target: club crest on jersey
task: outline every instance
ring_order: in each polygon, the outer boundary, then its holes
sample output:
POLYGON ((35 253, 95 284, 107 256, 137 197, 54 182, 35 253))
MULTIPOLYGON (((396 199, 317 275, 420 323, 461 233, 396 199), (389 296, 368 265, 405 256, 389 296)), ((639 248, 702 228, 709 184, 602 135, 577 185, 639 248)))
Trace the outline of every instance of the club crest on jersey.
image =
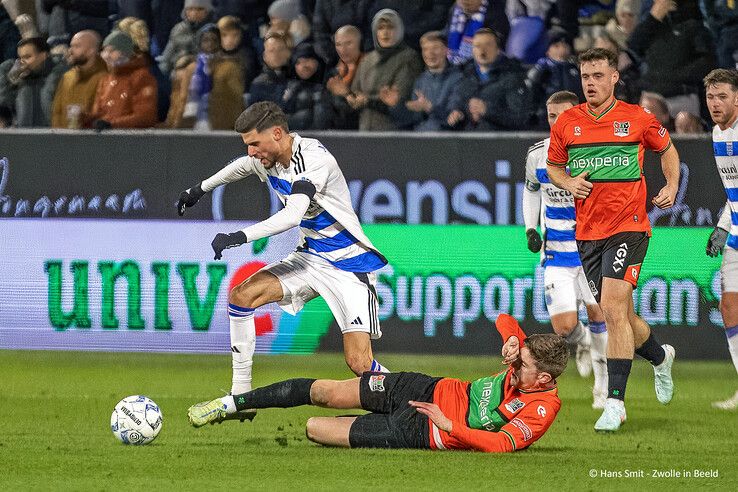
POLYGON ((629 135, 630 122, 620 122, 617 121, 613 122, 614 128, 614 135, 618 137, 625 137, 629 135))
POLYGON ((505 408, 511 413, 514 413, 520 410, 525 404, 520 399, 516 398, 511 401, 510 402, 505 404, 505 408))
POLYGON ((370 377, 368 382, 371 392, 384 392, 385 390, 384 385, 385 375, 374 375, 370 377))
POLYGON ((574 135, 577 136, 581 136, 582 132, 581 131, 581 127, 579 126, 575 126, 574 129, 574 135))

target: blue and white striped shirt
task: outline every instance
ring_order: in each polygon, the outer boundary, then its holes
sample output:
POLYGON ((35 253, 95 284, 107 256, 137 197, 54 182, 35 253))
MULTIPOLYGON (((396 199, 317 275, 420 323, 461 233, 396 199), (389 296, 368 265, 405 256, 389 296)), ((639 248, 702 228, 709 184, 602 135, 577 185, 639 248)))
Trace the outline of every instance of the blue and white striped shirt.
POLYGON ((713 148, 716 164, 727 195, 727 201, 725 209, 719 225, 728 228, 728 222, 727 218, 729 215, 729 235, 726 243, 726 247, 738 249, 738 120, 730 127, 722 131, 716 124, 713 130, 713 148))

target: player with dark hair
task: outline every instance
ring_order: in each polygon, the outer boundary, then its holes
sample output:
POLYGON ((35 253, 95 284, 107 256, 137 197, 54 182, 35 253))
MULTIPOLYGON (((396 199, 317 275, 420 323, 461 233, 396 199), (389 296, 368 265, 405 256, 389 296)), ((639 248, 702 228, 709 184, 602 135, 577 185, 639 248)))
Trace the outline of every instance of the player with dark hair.
POLYGON ((526 338, 516 320, 507 314, 497 317, 496 326, 505 342, 502 349, 503 362, 511 365, 506 371, 469 382, 448 378, 438 378, 416 373, 385 374, 369 371, 357 378, 341 381, 306 379, 293 379, 277 383, 239 395, 231 395, 191 406, 188 412, 190 423, 196 427, 220 421, 242 408, 284 408, 305 405, 342 409, 364 409, 372 413, 355 417, 312 417, 307 422, 307 436, 311 440, 324 445, 346 447, 445 449, 470 449, 488 452, 509 452, 527 448, 544 434, 553 422, 560 407, 556 379, 565 369, 569 355, 564 338, 554 334, 536 334, 526 338))
MULTIPOLYGON (((352 207, 348 186, 335 158, 318 140, 303 137, 288 131, 286 116, 276 103, 264 101, 250 105, 236 120, 235 128, 248 148, 248 155, 236 159, 214 175, 180 194, 178 213, 183 216, 186 208, 195 205, 203 195, 219 186, 253 175, 268 183, 284 205, 283 209, 263 221, 239 231, 217 234, 211 243, 217 261, 225 250, 300 226, 301 245, 282 261, 266 266, 232 289, 228 296, 233 373, 231 394, 241 394, 251 389, 253 355, 255 348, 254 309, 276 301, 287 313, 296 314, 311 299, 320 296, 326 300, 343 334, 345 361, 357 376, 366 371, 387 371, 373 358, 371 340, 380 338, 375 271, 386 265, 387 261, 366 236, 352 207)), ((241 413, 224 418, 252 418, 254 413, 241 413)))
MULTIPOLYGON (((574 200, 571 194, 554 186, 548 177, 546 160, 550 142, 550 137, 531 146, 526 157, 526 180, 523 195, 523 211, 528 249, 536 254, 539 250, 544 271, 545 301, 554 332, 564 337, 569 345, 576 348, 576 367, 581 376, 586 377, 594 371, 593 408, 603 410, 607 393, 607 379, 606 356, 607 332, 603 315, 588 286, 579 256, 575 239, 575 215, 574 200), (587 326, 579 318, 578 311, 582 304, 587 308, 587 326), (536 231, 540 222, 543 237, 536 231)), ((579 97, 570 91, 558 91, 551 95, 546 102, 548 123, 552 127, 563 112, 579 104, 579 97)))
POLYGON ((643 170, 643 156, 646 148, 659 153, 666 184, 652 200, 653 205, 663 209, 674 205, 679 179, 679 157, 667 131, 654 116, 640 107, 614 99, 614 88, 619 79, 616 54, 604 49, 593 48, 580 55, 580 72, 586 102, 563 112, 552 128, 547 170, 552 183, 572 194, 575 200, 577 246, 590 290, 599 303, 605 318, 608 335, 607 354, 608 392, 603 413, 594 426, 596 431, 617 431, 626 418, 624 400, 626 385, 635 352, 649 361, 654 367, 656 397, 663 404, 669 403, 673 394, 671 368, 674 358, 674 349, 669 345, 660 345, 655 339, 647 323, 635 313, 632 297, 646 253, 652 228, 646 211, 647 190, 643 170))
MULTIPOLYGON (((727 201, 717 225, 709 238, 706 251, 709 256, 716 257, 722 250, 723 256, 721 271, 722 289, 720 307, 731 357, 738 372, 738 170, 738 70, 717 69, 710 72, 704 79, 707 105, 715 126, 713 130, 713 146, 715 159, 727 196, 727 201)), ((713 407, 726 410, 738 410, 738 390, 734 395, 726 400, 713 403, 713 407)))

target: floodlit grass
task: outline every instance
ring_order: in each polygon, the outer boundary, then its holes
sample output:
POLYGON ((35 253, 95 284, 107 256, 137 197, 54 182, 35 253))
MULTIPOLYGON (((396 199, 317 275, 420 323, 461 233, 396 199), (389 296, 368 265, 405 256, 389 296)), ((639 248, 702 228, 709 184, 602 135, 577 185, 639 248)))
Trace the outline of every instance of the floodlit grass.
MULTIPOLYGON (((186 410, 194 402, 215 397, 230 386, 230 356, 0 351, 0 490, 142 490, 352 490, 512 490, 575 489, 594 490, 654 488, 738 490, 735 448, 738 442, 738 413, 712 410, 709 402, 733 395, 738 379, 730 362, 675 362, 676 396, 666 408, 655 401, 651 368, 643 361, 636 362, 627 390, 628 421, 617 435, 598 435, 591 429, 600 412, 591 409, 590 380, 579 378, 572 363, 559 382, 563 406, 551 430, 528 450, 503 456, 470 452, 439 452, 408 450, 352 450, 323 448, 306 440, 303 430, 308 416, 344 413, 308 407, 283 410, 262 410, 252 423, 228 422, 195 430, 187 423, 186 410), (110 413, 118 400, 130 394, 145 394, 158 402, 164 414, 163 431, 152 445, 141 447, 124 446, 115 439, 109 428, 110 413), (696 470, 719 475, 711 478, 684 477, 685 471, 694 474, 696 470), (653 478, 654 471, 682 477, 653 478), (607 478, 608 472, 621 478, 607 478)), ((341 353, 304 356, 256 356, 255 384, 259 386, 291 377, 349 378, 341 353)), ((470 380, 502 369, 499 358, 483 357, 384 355, 380 361, 394 370, 410 370, 470 380)))

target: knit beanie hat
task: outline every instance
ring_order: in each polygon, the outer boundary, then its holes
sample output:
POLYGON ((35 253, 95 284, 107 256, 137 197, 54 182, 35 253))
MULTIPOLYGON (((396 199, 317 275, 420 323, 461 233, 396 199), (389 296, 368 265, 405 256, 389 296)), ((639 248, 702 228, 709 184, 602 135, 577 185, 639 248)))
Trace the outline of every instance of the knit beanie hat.
POLYGON ((115 30, 106 37, 103 43, 102 47, 110 46, 120 52, 125 56, 130 57, 134 55, 134 45, 131 37, 127 34, 121 31, 115 30))
POLYGON ((203 8, 209 11, 213 11, 213 7, 212 0, 185 0, 184 5, 184 9, 191 8, 203 8))
POLYGON ((282 19, 290 22, 298 18, 301 14, 300 7, 301 9, 300 2, 296 0, 276 0, 268 7, 268 17, 273 18, 282 19))

